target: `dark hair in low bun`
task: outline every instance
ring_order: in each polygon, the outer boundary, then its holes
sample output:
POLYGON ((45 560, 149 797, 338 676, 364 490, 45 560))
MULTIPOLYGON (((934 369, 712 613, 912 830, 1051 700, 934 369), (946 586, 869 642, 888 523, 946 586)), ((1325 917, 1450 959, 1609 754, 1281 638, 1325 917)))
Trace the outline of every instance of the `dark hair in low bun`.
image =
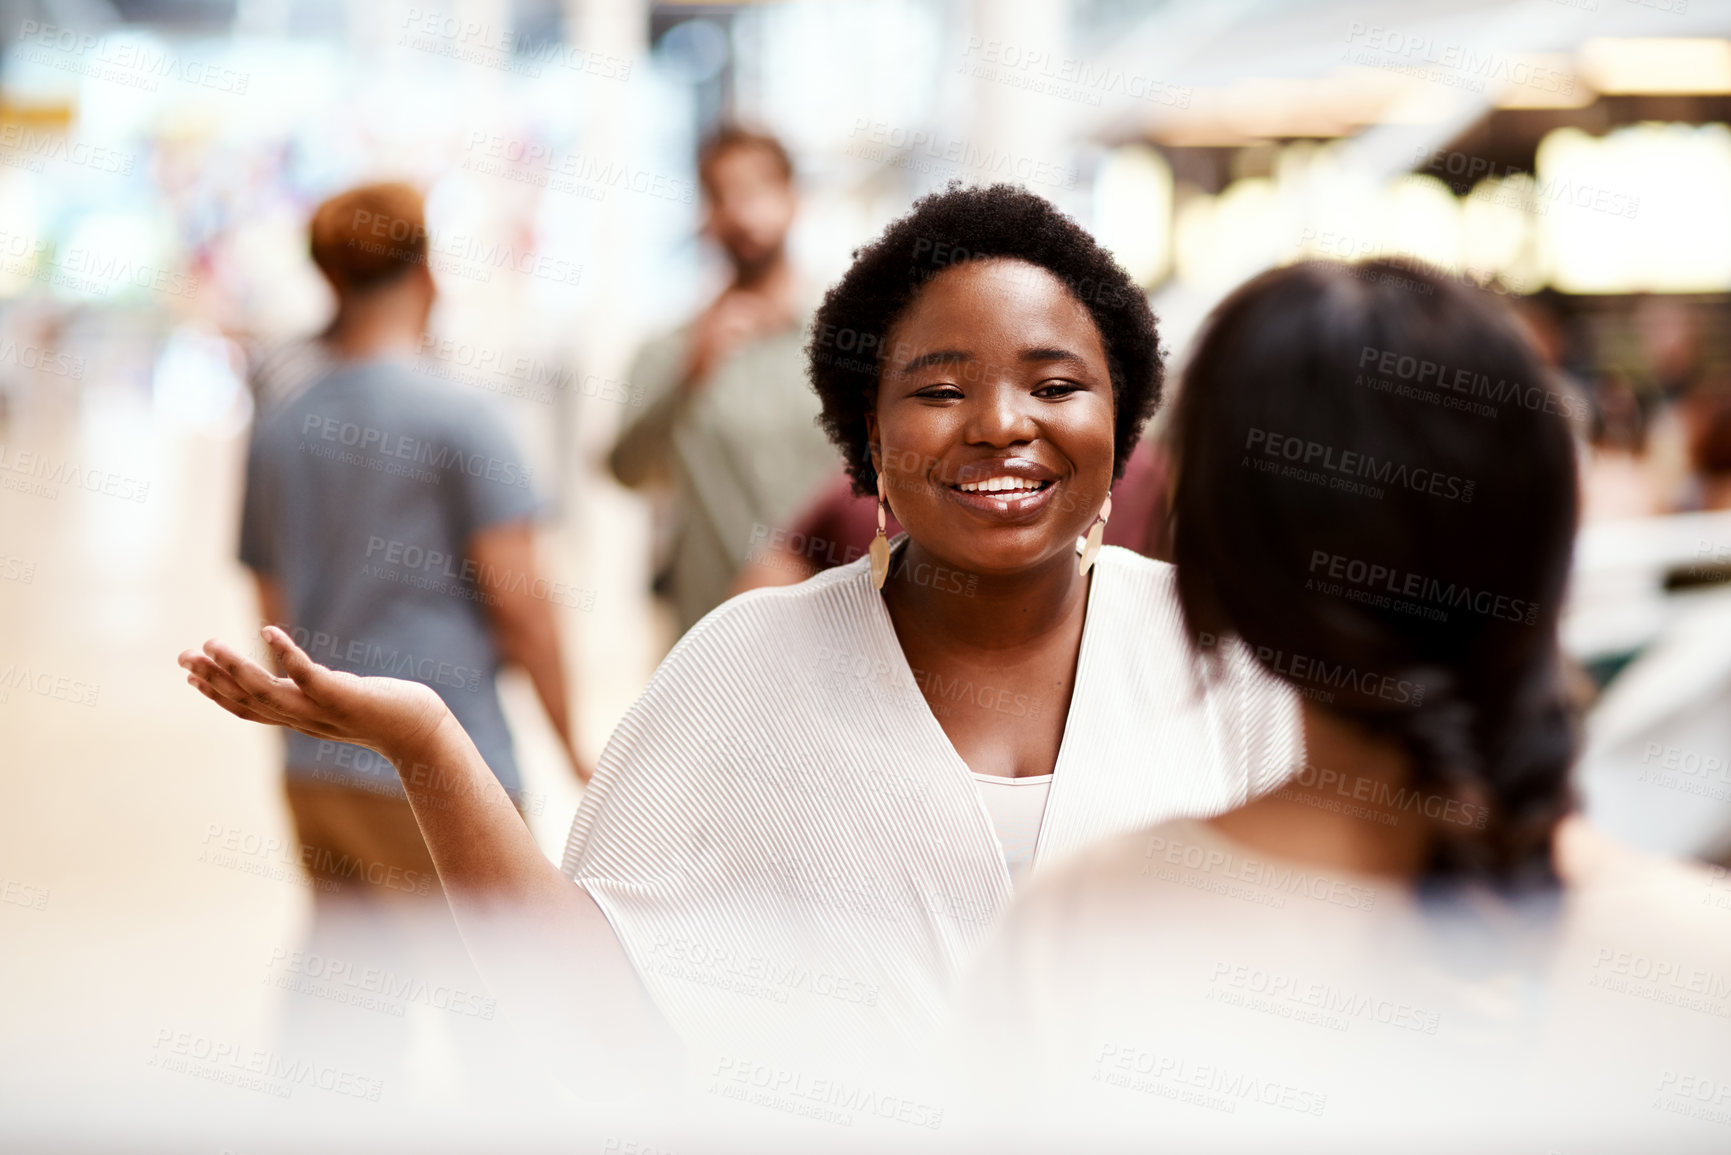
POLYGON ((1574 803, 1567 777, 1577 749, 1577 723, 1558 664, 1538 661, 1487 687, 1491 694, 1467 694, 1445 689, 1390 728, 1414 756, 1416 784, 1482 807, 1487 820, 1483 828, 1439 822, 1429 873, 1439 878, 1486 878, 1517 888, 1554 882, 1550 853, 1552 832, 1574 803))
POLYGON ((1173 550, 1180 597, 1192 637, 1237 634, 1265 667, 1317 704, 1405 747, 1415 767, 1411 789, 1448 801, 1447 817, 1435 820, 1430 878, 1472 878, 1507 886, 1554 882, 1550 855, 1553 830, 1572 805, 1568 774, 1579 742, 1557 633, 1577 514, 1576 465, 1568 418, 1584 403, 1550 373, 1506 309, 1487 294, 1428 268, 1400 260, 1356 265, 1313 261, 1267 272, 1235 291, 1209 318, 1184 374, 1173 427, 1176 462, 1173 550))

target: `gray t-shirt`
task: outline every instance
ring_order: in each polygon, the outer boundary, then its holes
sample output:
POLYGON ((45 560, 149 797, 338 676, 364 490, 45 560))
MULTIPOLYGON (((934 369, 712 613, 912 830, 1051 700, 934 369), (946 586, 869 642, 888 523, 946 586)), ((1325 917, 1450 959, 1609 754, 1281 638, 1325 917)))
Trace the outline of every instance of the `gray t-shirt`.
MULTIPOLYGON (((315 660, 335 670, 419 680, 441 695, 506 790, 519 790, 518 772, 494 680, 499 661, 467 544, 479 530, 533 517, 537 510, 530 472, 500 416, 481 399, 416 372, 404 362, 377 360, 341 364, 293 399, 263 414, 252 432, 243 505, 240 558, 249 568, 278 582, 296 642, 315 660)), ((384 758, 366 749, 288 733, 288 774, 402 796, 397 772, 384 758)))

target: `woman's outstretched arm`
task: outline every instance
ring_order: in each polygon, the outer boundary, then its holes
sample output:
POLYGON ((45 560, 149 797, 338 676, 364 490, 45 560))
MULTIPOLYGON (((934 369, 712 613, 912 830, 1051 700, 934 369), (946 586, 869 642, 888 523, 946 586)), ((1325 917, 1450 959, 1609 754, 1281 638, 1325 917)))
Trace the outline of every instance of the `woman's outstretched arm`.
POLYGON ((367 746, 385 756, 397 769, 469 951, 502 1003, 516 1001, 525 1014, 578 1028, 585 1042, 618 1060, 626 1050, 654 1062, 665 1056, 671 1044, 665 1023, 648 1002, 620 943, 594 900, 546 860, 517 811, 465 731, 432 688, 416 682, 335 672, 312 661, 281 629, 267 625, 262 635, 286 676, 277 677, 219 640, 179 656, 191 684, 221 707, 245 720, 289 727, 311 736, 367 746))

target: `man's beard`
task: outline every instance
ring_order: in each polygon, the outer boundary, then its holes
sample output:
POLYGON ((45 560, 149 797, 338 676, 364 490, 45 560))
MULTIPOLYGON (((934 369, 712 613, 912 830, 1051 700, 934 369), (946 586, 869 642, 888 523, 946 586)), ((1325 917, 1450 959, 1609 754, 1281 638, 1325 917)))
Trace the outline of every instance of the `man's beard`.
POLYGON ((778 241, 774 245, 749 253, 742 253, 737 249, 729 249, 728 255, 736 275, 736 282, 751 283, 762 279, 784 259, 785 241, 778 241))

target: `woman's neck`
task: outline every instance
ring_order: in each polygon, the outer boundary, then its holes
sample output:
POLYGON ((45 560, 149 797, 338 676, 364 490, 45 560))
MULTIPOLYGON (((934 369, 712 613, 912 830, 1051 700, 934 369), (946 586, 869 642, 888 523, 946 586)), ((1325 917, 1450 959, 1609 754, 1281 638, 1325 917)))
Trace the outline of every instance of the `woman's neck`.
POLYGON ((1396 741, 1367 734, 1361 727, 1307 701, 1303 705, 1306 765, 1280 788, 1209 822, 1228 837, 1280 857, 1348 871, 1412 878, 1421 873, 1432 843, 1432 821, 1447 820, 1452 805, 1442 798, 1417 795, 1410 786, 1411 759, 1396 741))
POLYGON ((1079 575, 1075 553, 1065 552, 1030 569, 1007 575, 983 575, 963 572, 935 557, 910 538, 892 563, 890 579, 882 592, 901 627, 948 649, 1011 650, 1036 644, 1080 618, 1084 611, 1090 578, 1079 575))

